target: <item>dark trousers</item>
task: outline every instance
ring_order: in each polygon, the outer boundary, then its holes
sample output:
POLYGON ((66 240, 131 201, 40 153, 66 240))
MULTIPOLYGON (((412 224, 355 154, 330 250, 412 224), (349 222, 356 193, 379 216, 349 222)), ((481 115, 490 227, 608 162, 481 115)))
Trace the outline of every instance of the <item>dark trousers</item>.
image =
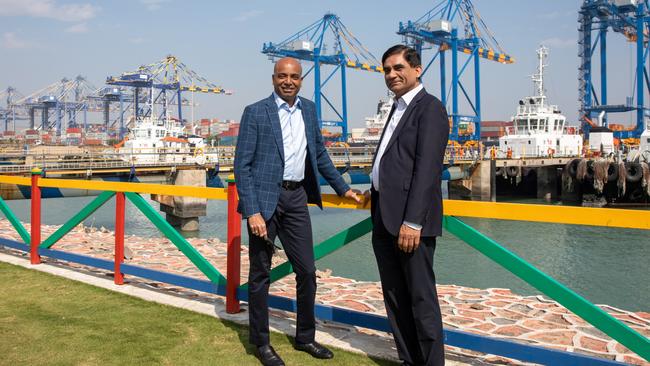
MULTIPOLYGON (((316 290, 316 281, 311 222, 307 205, 307 196, 303 186, 293 190, 281 189, 278 205, 272 217, 266 222, 268 238, 273 241, 278 237, 291 264, 296 275, 297 290, 297 318, 296 343, 310 343, 314 341, 315 331, 314 307, 316 290)), ((271 258, 273 253, 273 248, 263 239, 252 234, 248 226, 249 239, 249 255, 250 261, 248 294, 249 298, 249 311, 250 343, 258 346, 270 344, 269 329, 268 296, 270 281, 271 258)))
POLYGON ((372 214, 373 220, 372 243, 378 265, 387 315, 391 326, 399 357, 407 365, 444 365, 444 346, 441 313, 438 301, 433 270, 433 260, 436 242, 434 237, 421 237, 419 247, 413 253, 405 253, 397 247, 397 238, 387 231, 380 216, 381 209, 378 198, 379 193, 373 191, 372 200, 372 214))

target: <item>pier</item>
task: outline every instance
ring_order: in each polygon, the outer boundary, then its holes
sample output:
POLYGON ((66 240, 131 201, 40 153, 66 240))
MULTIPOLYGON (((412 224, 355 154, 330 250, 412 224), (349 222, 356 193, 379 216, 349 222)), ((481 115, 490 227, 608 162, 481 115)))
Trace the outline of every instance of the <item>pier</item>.
MULTIPOLYGON (((32 186, 32 221, 27 227, 17 219, 2 200, 0 206, 8 219, 3 225, 11 225, 16 231, 7 230, 9 226, 0 226, 1 246, 29 254, 33 265, 54 260, 66 262, 76 268, 114 272, 114 282, 119 285, 144 278, 184 289, 176 293, 188 295, 194 291, 226 297, 226 311, 235 313, 243 309, 246 294, 241 285, 244 272, 240 268, 246 257, 241 247, 241 219, 235 211, 234 182, 226 189, 52 179, 34 175, 30 178, 2 176, 1 182, 32 186), (185 240, 142 198, 141 194, 179 195, 207 199, 228 200, 228 237, 225 241, 185 240), (78 225, 114 195, 118 201, 134 204, 161 232, 167 239, 125 238, 123 223, 124 203, 116 205, 116 230, 89 231, 78 225), (61 227, 43 227, 40 223, 40 189, 62 187, 103 191, 104 192, 61 227), (169 252, 174 247, 180 250, 173 256, 155 254, 169 252)), ((468 202, 448 200, 445 204, 445 229, 535 287, 547 297, 522 298, 503 290, 465 289, 442 286, 440 295, 446 310, 446 345, 529 362, 571 364, 586 362, 591 365, 615 365, 619 361, 643 364, 650 341, 638 332, 645 333, 650 326, 646 313, 631 313, 608 307, 597 307, 463 222, 457 217, 471 217, 542 222, 650 229, 650 216, 644 211, 468 202), (593 331, 578 335, 570 327, 589 328, 579 317, 606 335, 593 331), (589 355, 565 351, 587 349, 589 355), (525 336, 533 344, 516 341, 525 336), (537 313, 543 319, 525 318, 537 313), (533 330, 541 328, 538 338, 533 330), (569 328, 560 328, 563 320, 569 328), (561 343, 563 351, 555 349, 561 343), (612 341, 621 342, 622 348, 612 341)), ((325 271, 320 273, 321 288, 333 290, 320 293, 339 297, 322 297, 316 311, 319 319, 382 332, 389 328, 379 306, 376 284, 356 283, 329 275, 325 271)), ((366 218, 315 246, 316 259, 321 258, 362 236, 371 228, 366 218)), ((283 286, 279 281, 270 301, 279 312, 294 310, 290 281, 283 286)), ((324 195, 324 205, 330 209, 358 209, 362 207, 331 195, 324 195)), ((281 260, 272 269, 273 283, 292 273, 289 264, 281 260)), ((477 354, 458 351, 464 356, 477 354)), ((502 362, 497 357, 490 362, 502 362)))

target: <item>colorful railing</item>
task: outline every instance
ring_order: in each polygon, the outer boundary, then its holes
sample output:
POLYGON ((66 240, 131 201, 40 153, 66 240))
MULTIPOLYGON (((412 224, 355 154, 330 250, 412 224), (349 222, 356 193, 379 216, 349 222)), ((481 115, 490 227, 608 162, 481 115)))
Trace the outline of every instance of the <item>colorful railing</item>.
MULTIPOLYGON (((246 285, 240 283, 241 216, 236 212, 237 198, 235 183, 230 179, 227 189, 159 185, 153 184, 90 181, 40 178, 40 171, 35 170, 30 178, 0 176, 0 183, 6 183, 31 186, 31 234, 26 229, 1 198, 0 209, 24 242, 0 238, 0 245, 29 252, 32 264, 39 264, 41 255, 113 271, 115 284, 123 284, 125 274, 151 279, 205 292, 226 296, 227 312, 234 313, 240 310, 239 301, 247 299, 246 285), (141 193, 187 196, 228 201, 227 276, 225 277, 195 249, 141 197, 141 193), (124 213, 127 200, 133 203, 209 280, 204 280, 153 270, 123 263, 124 253, 124 213), (115 260, 111 261, 50 249, 70 231, 114 196, 116 197, 115 260), (103 192, 41 243, 41 188, 94 189, 103 192)), ((530 205, 446 200, 444 204, 444 225, 445 229, 605 333, 645 359, 650 361, 650 341, 601 309, 457 218, 462 217, 490 218, 494 219, 641 229, 650 230, 650 211, 530 205)), ((543 364, 600 365, 621 365, 611 360, 546 348, 445 328, 445 343, 452 346, 543 364)), ((316 316, 322 319, 384 331, 390 331, 387 319, 381 316, 335 307, 316 305, 316 316)), ((341 248, 371 231, 372 227, 369 217, 318 244, 314 248, 316 260, 341 248)), ((323 206, 332 208, 359 209, 363 207, 333 195, 323 195, 323 206)), ((278 296, 269 296, 269 307, 296 312, 296 300, 278 296)), ((276 281, 292 272, 291 264, 287 262, 272 269, 271 280, 276 281)))

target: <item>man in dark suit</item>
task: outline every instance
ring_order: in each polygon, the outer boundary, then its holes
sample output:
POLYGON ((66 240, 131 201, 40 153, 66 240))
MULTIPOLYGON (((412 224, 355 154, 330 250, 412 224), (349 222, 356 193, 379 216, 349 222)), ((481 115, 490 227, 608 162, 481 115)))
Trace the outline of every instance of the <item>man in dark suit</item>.
POLYGON ((373 222, 372 243, 379 270, 386 309, 396 344, 399 358, 407 365, 444 365, 444 351, 441 315, 436 291, 433 264, 436 236, 440 236, 442 231, 442 210, 441 177, 444 153, 447 142, 449 129, 447 113, 439 100, 425 91, 419 79, 422 72, 420 58, 415 50, 403 45, 396 45, 387 50, 382 57, 386 85, 395 95, 394 104, 385 126, 373 161, 371 196, 371 213, 373 222))
POLYGON ((322 208, 318 172, 322 175, 339 195, 361 201, 345 182, 334 166, 324 146, 313 102, 297 96, 301 86, 302 70, 300 63, 292 58, 283 58, 276 63, 272 77, 274 92, 271 96, 246 107, 242 116, 235 158, 235 176, 239 197, 239 211, 248 221, 250 269, 248 290, 250 341, 256 348, 256 354, 264 365, 284 365, 283 361, 272 348, 269 341, 268 296, 270 281, 269 277, 275 237, 279 238, 296 275, 297 297, 297 319, 295 348, 308 353, 317 358, 333 358, 332 352, 315 341, 315 325, 314 308, 316 289, 316 280, 311 225, 307 203, 314 203, 322 208))

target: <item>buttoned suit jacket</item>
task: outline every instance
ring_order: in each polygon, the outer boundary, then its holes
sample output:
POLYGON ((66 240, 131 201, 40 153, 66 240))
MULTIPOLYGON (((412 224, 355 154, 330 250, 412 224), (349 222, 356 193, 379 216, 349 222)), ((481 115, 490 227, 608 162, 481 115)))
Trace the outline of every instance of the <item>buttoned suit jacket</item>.
MULTIPOLYGON (((269 220, 275 211, 278 202, 284 170, 284 149, 281 126, 274 94, 245 108, 241 120, 235 155, 234 170, 239 200, 238 210, 245 218, 260 212, 265 220, 269 220)), ((331 185, 338 195, 343 195, 349 188, 333 164, 325 148, 316 115, 315 104, 311 101, 300 97, 302 117, 305 125, 307 148, 303 185, 307 194, 308 202, 315 204, 322 208, 322 204, 318 173, 331 185)))
MULTIPOLYGON (((449 129, 448 117, 445 108, 439 100, 422 89, 413 99, 404 112, 389 141, 380 160, 379 173, 379 216, 390 235, 398 236, 400 227, 404 221, 415 224, 422 225, 421 236, 427 237, 440 236, 442 232, 442 202, 441 181, 444 154, 448 139, 449 129)), ((375 207, 371 207, 371 213, 375 218, 376 212, 375 207)), ((381 139, 385 137, 385 127, 381 139)))

